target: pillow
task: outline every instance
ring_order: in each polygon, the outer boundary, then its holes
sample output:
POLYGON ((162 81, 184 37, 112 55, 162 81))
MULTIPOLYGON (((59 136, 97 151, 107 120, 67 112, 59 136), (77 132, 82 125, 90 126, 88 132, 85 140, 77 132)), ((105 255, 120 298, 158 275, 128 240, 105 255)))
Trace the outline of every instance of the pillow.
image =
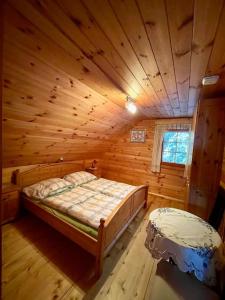
POLYGON ((56 195, 70 189, 74 187, 72 183, 60 178, 53 178, 45 180, 44 180, 30 186, 24 188, 23 191, 27 196, 38 199, 43 199, 50 196, 56 195))
POLYGON ((72 183, 76 186, 78 186, 84 184, 93 180, 97 179, 97 177, 92 174, 88 172, 82 171, 78 172, 77 172, 69 174, 65 176, 64 175, 64 179, 72 183))

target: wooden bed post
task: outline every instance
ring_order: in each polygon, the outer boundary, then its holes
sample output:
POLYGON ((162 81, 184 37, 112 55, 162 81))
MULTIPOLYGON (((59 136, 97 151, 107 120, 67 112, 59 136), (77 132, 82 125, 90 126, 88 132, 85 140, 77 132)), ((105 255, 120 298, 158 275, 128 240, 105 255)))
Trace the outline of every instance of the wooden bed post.
POLYGON ((98 278, 100 277, 102 272, 103 266, 104 250, 105 232, 105 226, 104 228, 105 221, 104 219, 100 219, 100 223, 98 231, 97 251, 96 255, 95 268, 95 277, 98 278))
POLYGON ((15 169, 17 170, 13 171, 12 176, 12 180, 11 178, 12 183, 17 185, 21 186, 20 177, 19 178, 20 170, 19 169, 15 169))

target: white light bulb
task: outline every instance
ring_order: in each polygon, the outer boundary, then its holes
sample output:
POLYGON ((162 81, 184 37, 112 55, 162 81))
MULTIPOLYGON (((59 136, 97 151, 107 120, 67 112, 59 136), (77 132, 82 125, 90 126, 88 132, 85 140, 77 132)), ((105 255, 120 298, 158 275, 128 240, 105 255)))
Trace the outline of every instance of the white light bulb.
POLYGON ((128 101, 126 104, 126 106, 127 110, 133 114, 135 114, 137 110, 137 109, 136 105, 132 102, 128 101))

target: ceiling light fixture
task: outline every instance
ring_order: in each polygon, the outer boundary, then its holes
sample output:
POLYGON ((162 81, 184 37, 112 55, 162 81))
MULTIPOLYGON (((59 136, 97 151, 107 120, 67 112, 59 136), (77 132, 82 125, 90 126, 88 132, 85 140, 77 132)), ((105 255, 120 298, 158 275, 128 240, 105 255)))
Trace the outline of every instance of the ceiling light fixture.
POLYGON ((211 85, 216 84, 219 78, 219 75, 213 75, 211 76, 207 76, 203 77, 202 82, 203 85, 211 85))
POLYGON ((137 107, 135 103, 135 100, 133 99, 129 96, 127 96, 126 102, 125 106, 127 110, 133 114, 135 114, 137 110, 137 107))

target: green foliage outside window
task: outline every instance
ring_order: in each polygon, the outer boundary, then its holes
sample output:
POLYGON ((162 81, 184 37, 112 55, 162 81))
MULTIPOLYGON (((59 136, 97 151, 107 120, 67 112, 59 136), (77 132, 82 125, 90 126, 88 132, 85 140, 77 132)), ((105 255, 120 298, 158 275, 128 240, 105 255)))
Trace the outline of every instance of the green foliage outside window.
POLYGON ((162 162, 174 163, 181 164, 186 164, 187 160, 188 153, 189 141, 190 137, 189 132, 181 131, 168 131, 164 133, 163 142, 162 158, 162 162))

